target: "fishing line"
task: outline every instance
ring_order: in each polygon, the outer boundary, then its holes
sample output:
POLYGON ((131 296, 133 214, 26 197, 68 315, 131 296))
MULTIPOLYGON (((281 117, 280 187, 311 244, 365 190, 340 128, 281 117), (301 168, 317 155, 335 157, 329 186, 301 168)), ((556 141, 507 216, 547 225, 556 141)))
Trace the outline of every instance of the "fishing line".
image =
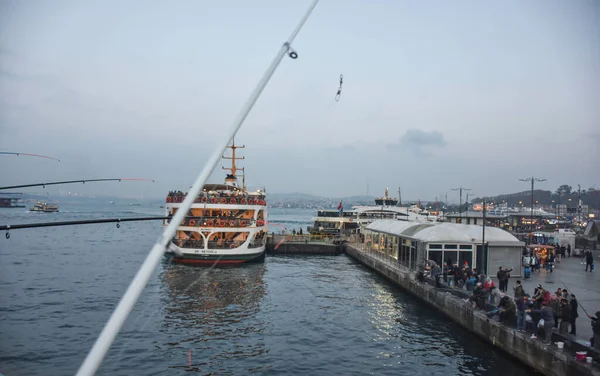
POLYGON ((282 46, 242 109, 234 121, 226 137, 220 142, 190 189, 188 194, 173 218, 149 253, 112 314, 78 371, 76 376, 93 375, 97 370, 113 342, 162 258, 167 247, 176 234, 179 226, 221 158, 231 140, 239 130, 274 73, 286 54, 292 59, 296 59, 299 55, 290 46, 320 0, 314 0, 309 8, 286 42, 282 46))

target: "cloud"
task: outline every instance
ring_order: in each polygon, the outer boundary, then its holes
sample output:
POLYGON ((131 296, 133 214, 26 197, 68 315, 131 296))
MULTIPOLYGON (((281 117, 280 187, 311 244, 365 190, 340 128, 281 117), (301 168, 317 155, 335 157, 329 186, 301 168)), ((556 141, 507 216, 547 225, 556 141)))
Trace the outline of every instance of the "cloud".
POLYGON ((398 143, 388 144, 387 146, 389 150, 407 150, 422 155, 428 155, 432 152, 430 148, 441 148, 446 146, 447 144, 442 133, 435 131, 428 132, 417 129, 410 129, 402 136, 401 136, 398 143))

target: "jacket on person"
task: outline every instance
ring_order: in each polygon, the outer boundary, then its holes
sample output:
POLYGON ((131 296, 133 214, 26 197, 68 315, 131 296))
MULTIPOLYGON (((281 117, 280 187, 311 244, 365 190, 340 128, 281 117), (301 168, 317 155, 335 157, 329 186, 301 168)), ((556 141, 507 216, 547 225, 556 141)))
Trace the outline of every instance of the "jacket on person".
POLYGON ((554 323, 554 314, 551 308, 547 306, 546 306, 541 309, 537 310, 532 310, 531 312, 535 313, 539 313, 544 322, 547 323, 551 322, 554 323))
POLYGON ((571 308, 571 315, 572 319, 575 319, 579 317, 578 312, 578 303, 576 299, 572 299, 570 302, 571 308))

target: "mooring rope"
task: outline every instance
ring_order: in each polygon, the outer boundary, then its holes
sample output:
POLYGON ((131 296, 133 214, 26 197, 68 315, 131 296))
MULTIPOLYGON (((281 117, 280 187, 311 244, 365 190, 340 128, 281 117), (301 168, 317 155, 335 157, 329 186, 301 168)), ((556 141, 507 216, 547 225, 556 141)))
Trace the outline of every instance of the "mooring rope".
POLYGON ((173 218, 149 253, 112 314, 78 371, 76 376, 94 375, 100 365, 116 336, 119 332, 161 259, 170 241, 176 234, 178 226, 182 221, 225 151, 231 140, 238 131, 285 55, 288 54, 290 58, 296 59, 299 55, 291 48, 291 44, 309 17, 319 0, 314 0, 288 39, 283 45, 270 65, 238 115, 226 137, 219 144, 202 171, 190 189, 188 194, 173 218))

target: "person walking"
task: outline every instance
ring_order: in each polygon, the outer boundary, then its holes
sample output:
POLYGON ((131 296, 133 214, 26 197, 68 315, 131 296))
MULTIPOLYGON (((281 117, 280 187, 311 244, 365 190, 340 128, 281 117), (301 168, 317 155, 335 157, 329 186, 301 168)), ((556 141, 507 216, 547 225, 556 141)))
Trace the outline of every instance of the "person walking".
POLYGON ((567 246, 567 252, 569 259, 571 256, 571 246, 569 243, 567 246))
POLYGON ((586 258, 586 267, 585 271, 587 272, 589 267, 589 271, 592 272, 594 267, 594 261, 592 251, 587 251, 586 258))

